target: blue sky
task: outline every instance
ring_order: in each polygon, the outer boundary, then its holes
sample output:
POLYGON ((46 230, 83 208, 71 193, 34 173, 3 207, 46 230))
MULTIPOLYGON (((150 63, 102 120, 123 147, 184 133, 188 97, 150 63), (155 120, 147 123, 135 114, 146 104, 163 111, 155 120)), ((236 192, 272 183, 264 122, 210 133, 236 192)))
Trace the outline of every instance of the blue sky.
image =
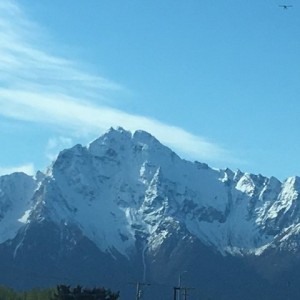
POLYGON ((87 144, 111 127, 121 126, 129 130, 142 129, 148 131, 184 158, 208 163, 211 167, 238 169, 248 172, 281 178, 300 174, 300 142, 298 136, 300 121, 300 6, 293 0, 240 1, 236 0, 216 1, 186 0, 91 0, 87 1, 59 0, 0 0, 0 174, 23 170, 32 174, 38 169, 45 170, 60 150, 78 143, 87 144), (278 4, 290 4, 294 6, 287 10, 280 8, 278 4))

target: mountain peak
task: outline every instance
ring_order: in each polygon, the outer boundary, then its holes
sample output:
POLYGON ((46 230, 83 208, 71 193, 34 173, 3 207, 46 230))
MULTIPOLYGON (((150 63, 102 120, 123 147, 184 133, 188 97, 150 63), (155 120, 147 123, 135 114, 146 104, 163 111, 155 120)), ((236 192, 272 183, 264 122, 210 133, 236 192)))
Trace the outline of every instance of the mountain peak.
POLYGON ((126 130, 122 127, 119 126, 115 128, 114 127, 110 127, 110 128, 104 135, 110 136, 111 137, 120 136, 124 135, 128 137, 131 137, 132 135, 130 131, 126 130))
POLYGON ((300 188, 300 177, 296 176, 293 176, 288 178, 284 181, 284 185, 285 184, 293 186, 298 189, 300 188))
MULTIPOLYGON (((204 251, 222 256, 245 256, 255 254, 253 258, 266 256, 276 245, 277 249, 287 249, 291 246, 299 252, 300 244, 294 243, 298 238, 300 230, 300 207, 299 203, 300 185, 300 177, 291 177, 282 183, 274 177, 269 178, 262 176, 238 171, 212 169, 205 163, 187 161, 182 159, 148 132, 139 130, 132 133, 120 127, 110 129, 86 147, 78 145, 60 152, 49 173, 45 174, 37 173, 35 178, 19 173, 9 176, 0 176, 0 245, 0 265, 4 261, 2 253, 14 253, 9 257, 20 258, 28 250, 30 259, 37 253, 42 253, 38 268, 43 264, 46 250, 53 266, 53 254, 57 251, 58 257, 71 257, 78 249, 78 258, 83 260, 83 267, 89 260, 93 266, 101 257, 111 257, 116 261, 117 271, 122 264, 118 263, 121 257, 130 263, 135 259, 138 264, 130 269, 139 269, 144 278, 153 274, 163 273, 167 277, 172 273, 164 273, 169 264, 173 274, 180 263, 190 259, 192 270, 204 251), (46 240, 50 245, 54 239, 51 232, 56 234, 56 244, 52 244, 53 248, 39 248, 46 240), (90 261, 91 253, 98 253, 90 261), (9 251, 2 250, 4 243, 9 251), (152 273, 155 264, 159 269, 152 273), (89 248, 83 252, 83 244, 89 248), (37 245, 33 253, 32 244, 37 245), (51 235, 51 239, 44 238, 51 235)), ((101 271, 104 264, 99 264, 101 271)), ((91 268, 87 268, 89 274, 91 268)))
POLYGON ((141 130, 136 130, 138 131, 135 131, 133 135, 133 139, 137 141, 142 142, 157 141, 158 143, 158 140, 153 136, 149 133, 145 131, 141 130))
POLYGON ((114 127, 110 127, 110 129, 106 132, 99 138, 104 137, 111 139, 127 138, 130 139, 132 138, 132 135, 130 131, 128 130, 126 130, 122 127, 119 126, 115 128, 114 127))

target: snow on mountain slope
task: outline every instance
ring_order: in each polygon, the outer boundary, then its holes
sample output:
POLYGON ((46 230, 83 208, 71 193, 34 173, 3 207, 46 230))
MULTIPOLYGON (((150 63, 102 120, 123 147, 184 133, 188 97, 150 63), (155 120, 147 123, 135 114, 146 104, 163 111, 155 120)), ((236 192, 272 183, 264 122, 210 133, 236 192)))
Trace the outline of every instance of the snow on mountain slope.
POLYGON ((24 224, 29 213, 32 208, 32 202, 31 200, 34 192, 37 186, 37 183, 35 179, 23 173, 13 173, 13 174, 0 177, 0 243, 1 243, 9 239, 14 238, 17 232, 24 224))
POLYGON ((75 226, 104 252, 112 253, 116 251, 128 257, 136 250, 137 241, 143 241, 145 251, 156 251, 173 232, 184 227, 190 235, 223 254, 243 255, 248 254, 260 254, 274 243, 284 243, 292 240, 293 233, 298 235, 299 219, 299 198, 300 182, 298 177, 291 177, 282 183, 274 177, 268 178, 258 175, 249 174, 238 171, 211 169, 205 164, 183 160, 148 133, 139 130, 133 134, 121 128, 111 130, 85 147, 78 145, 62 151, 39 187, 33 195, 36 185, 33 179, 19 174, 12 175, 23 179, 14 178, 16 196, 12 192, 13 188, 8 189, 3 182, 9 180, 1 177, 0 208, 1 231, 0 236, 2 242, 13 237, 24 222, 50 220, 58 224, 75 226))
POLYGON ((126 256, 134 249, 137 233, 152 239, 153 244, 158 244, 154 237, 162 238, 161 233, 157 231, 159 224, 168 220, 177 220, 184 221, 190 203, 194 203, 205 214, 211 211, 216 214, 217 219, 226 212, 226 189, 222 182, 218 180, 219 172, 199 163, 195 164, 182 160, 172 151, 159 143, 156 139, 146 132, 138 131, 134 135, 122 129, 112 130, 86 147, 78 145, 68 150, 62 151, 57 160, 53 165, 51 176, 42 188, 47 191, 40 200, 41 206, 45 206, 50 218, 58 222, 77 224, 85 234, 103 250, 108 251, 115 249, 126 256))

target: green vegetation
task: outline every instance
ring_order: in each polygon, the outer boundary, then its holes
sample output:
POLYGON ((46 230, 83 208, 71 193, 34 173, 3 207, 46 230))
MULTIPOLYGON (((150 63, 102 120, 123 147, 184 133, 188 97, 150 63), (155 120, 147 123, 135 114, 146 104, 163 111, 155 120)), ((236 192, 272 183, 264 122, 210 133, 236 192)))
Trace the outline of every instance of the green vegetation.
POLYGON ((10 288, 4 287, 5 286, 0 286, 0 300, 40 300, 49 299, 49 300, 53 299, 55 291, 55 289, 34 289, 30 291, 22 292, 18 292, 10 288))
POLYGON ((90 289, 79 286, 72 288, 66 285, 58 285, 56 289, 34 289, 30 291, 22 292, 18 292, 8 287, 0 286, 0 300, 91 300, 115 300, 119 299, 119 293, 114 293, 108 289, 102 288, 96 288, 90 289))

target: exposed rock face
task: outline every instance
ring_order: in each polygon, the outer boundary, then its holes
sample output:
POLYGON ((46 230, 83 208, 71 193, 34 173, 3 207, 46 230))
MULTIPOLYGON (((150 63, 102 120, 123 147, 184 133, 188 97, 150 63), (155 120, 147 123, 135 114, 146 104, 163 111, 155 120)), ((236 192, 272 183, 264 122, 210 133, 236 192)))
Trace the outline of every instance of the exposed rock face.
POLYGON ((282 182, 273 177, 269 178, 237 171, 211 169, 205 164, 183 160, 148 133, 141 131, 131 133, 120 128, 112 129, 86 147, 79 145, 61 152, 45 176, 39 173, 35 178, 19 173, 0 177, 0 265, 4 272, 0 272, 0 282, 19 288, 53 285, 62 282, 87 285, 104 285, 121 290, 122 299, 134 298, 134 287, 127 282, 140 281, 152 282, 152 286, 145 291, 145 299, 151 298, 164 299, 172 297, 172 288, 176 284, 180 273, 184 272, 184 283, 195 287, 194 296, 216 299, 282 299, 289 296, 299 297, 300 293, 297 289, 300 241, 299 203, 300 179, 294 176, 282 182))

